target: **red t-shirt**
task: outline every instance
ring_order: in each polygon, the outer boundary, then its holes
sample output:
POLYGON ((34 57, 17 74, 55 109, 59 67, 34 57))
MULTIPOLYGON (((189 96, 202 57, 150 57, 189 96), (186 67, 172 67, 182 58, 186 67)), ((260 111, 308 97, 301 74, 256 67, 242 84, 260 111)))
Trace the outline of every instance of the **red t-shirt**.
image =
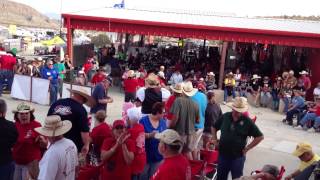
POLYGON ((139 174, 143 172, 145 164, 146 164, 146 160, 145 143, 145 137, 144 126, 140 124, 137 124, 128 130, 131 136, 129 137, 134 141, 135 145, 134 159, 131 165, 133 174, 139 174))
POLYGON ((191 180, 191 168, 189 163, 187 159, 181 154, 171 157, 167 158, 165 158, 163 162, 159 167, 158 169, 153 175, 151 179, 152 180, 166 180, 170 179, 181 180, 191 180))
POLYGON ((302 78, 304 83, 304 88, 306 89, 311 86, 311 81, 309 77, 304 77, 306 78, 302 78))
POLYGON ((90 62, 86 62, 83 66, 85 74, 89 74, 87 73, 93 68, 93 64, 90 62))
POLYGON ((316 109, 315 114, 318 116, 320 116, 320 106, 317 106, 316 109))
POLYGON ((139 87, 144 87, 145 85, 145 79, 143 78, 138 78, 138 83, 139 87))
MULTIPOLYGON (((132 170, 131 171, 131 166, 126 163, 123 154, 122 146, 119 146, 116 150, 116 151, 109 159, 105 161, 101 171, 101 179, 104 180, 111 180, 116 179, 127 180, 131 180, 132 170)), ((112 137, 104 140, 101 150, 103 150, 107 151, 112 148, 115 144, 116 143, 116 139, 112 137)), ((134 152, 135 150, 135 146, 134 142, 130 139, 129 138, 126 142, 127 147, 129 152, 134 152)))
POLYGON ((0 69, 13 70, 13 68, 16 63, 16 58, 12 56, 8 55, 1 55, 0 58, 0 62, 1 66, 0 66, 1 68, 0 69))
POLYGON ((109 137, 111 137, 111 129, 108 124, 104 123, 101 124, 92 129, 92 133, 91 131, 90 136, 92 138, 92 142, 95 146, 99 152, 105 139, 109 137))
POLYGON ((105 75, 98 73, 96 73, 92 78, 91 83, 95 84, 94 85, 98 83, 103 81, 105 79, 105 75))
POLYGON ((41 150, 39 145, 36 141, 35 143, 36 138, 40 135, 35 131, 34 132, 34 128, 41 127, 40 123, 36 121, 32 121, 28 124, 21 124, 20 122, 16 122, 15 124, 19 135, 16 143, 13 148, 13 158, 14 160, 17 164, 26 165, 34 160, 40 160, 41 158, 41 150))
POLYGON ((125 79, 124 82, 124 88, 125 92, 131 93, 135 93, 137 89, 137 88, 139 85, 138 80, 133 78, 127 78, 129 79, 125 79))
POLYGON ((173 116, 174 115, 170 114, 170 110, 176 98, 176 96, 172 95, 171 95, 166 102, 165 106, 166 118, 170 120, 171 120, 173 116))

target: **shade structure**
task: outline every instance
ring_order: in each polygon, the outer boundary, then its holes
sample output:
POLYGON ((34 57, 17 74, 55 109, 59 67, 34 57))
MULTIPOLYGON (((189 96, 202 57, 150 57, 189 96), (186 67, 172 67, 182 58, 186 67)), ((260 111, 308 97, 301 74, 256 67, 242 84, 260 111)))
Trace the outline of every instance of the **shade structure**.
POLYGON ((60 45, 64 45, 65 43, 65 41, 61 38, 59 36, 55 36, 55 37, 49 40, 41 41, 42 44, 47 46, 60 45))

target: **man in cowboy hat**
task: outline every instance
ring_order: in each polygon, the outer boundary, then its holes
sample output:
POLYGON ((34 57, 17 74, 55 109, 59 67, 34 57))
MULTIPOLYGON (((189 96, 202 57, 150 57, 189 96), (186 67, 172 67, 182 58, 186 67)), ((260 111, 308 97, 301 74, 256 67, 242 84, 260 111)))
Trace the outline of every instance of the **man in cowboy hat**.
POLYGON ((157 102, 166 102, 170 95, 170 93, 167 89, 163 88, 161 88, 159 83, 160 83, 158 78, 156 74, 150 73, 148 77, 147 77, 145 81, 146 83, 146 87, 143 87, 139 88, 136 94, 142 103, 142 112, 143 116, 147 114, 151 114, 152 108, 153 105, 157 102))
POLYGON ((70 140, 62 136, 69 131, 72 127, 72 123, 68 120, 61 121, 61 117, 57 115, 48 116, 45 120, 44 125, 45 126, 41 127, 35 128, 35 131, 44 136, 48 137, 50 145, 47 151, 46 151, 39 164, 40 171, 39 175, 37 179, 42 180, 46 179, 57 180, 63 179, 66 180, 74 180, 76 176, 75 177, 76 171, 76 166, 78 166, 78 162, 77 149, 76 145, 70 140))
POLYGON ((209 74, 208 72, 205 80, 206 86, 207 91, 208 90, 212 90, 216 88, 217 88, 217 86, 215 82, 215 74, 213 72, 209 72, 209 74))
POLYGON ((234 76, 232 72, 230 72, 226 75, 226 79, 224 81, 224 104, 227 100, 228 95, 229 97, 230 92, 232 93, 232 97, 235 98, 235 88, 236 82, 234 78, 234 76))
POLYGON ((308 74, 308 72, 304 70, 298 74, 300 74, 300 75, 302 76, 298 79, 302 81, 306 92, 308 90, 311 88, 311 81, 309 77, 307 76, 308 74))
POLYGON ((12 155, 12 149, 18 138, 18 132, 14 123, 10 121, 6 120, 7 105, 5 101, 2 99, 0 99, 0 147, 1 145, 0 152, 0 179, 13 179, 15 166, 12 155))
POLYGON ((196 140, 196 135, 195 124, 200 122, 199 109, 198 105, 190 98, 197 93, 197 89, 194 89, 192 83, 189 81, 182 84, 182 91, 183 95, 180 97, 176 98, 170 110, 171 118, 169 122, 169 127, 177 131, 182 138, 185 144, 183 151, 188 157, 189 159, 193 159, 191 152, 195 150, 196 140))
POLYGON ((219 146, 219 155, 217 173, 218 171, 217 178, 219 180, 227 180, 230 171, 233 179, 240 178, 243 174, 243 170, 246 157, 246 153, 253 148, 263 140, 263 135, 259 129, 254 123, 251 119, 243 115, 244 112, 248 111, 248 106, 246 98, 242 97, 236 97, 234 101, 226 104, 232 109, 232 112, 228 112, 222 115, 222 116, 215 124, 213 130, 213 134, 212 141, 214 144, 219 146), (219 144, 217 137, 217 131, 220 129, 221 133, 219 144), (247 138, 250 136, 254 137, 250 144, 247 144, 247 138))
POLYGON ((78 151, 82 151, 82 154, 87 154, 89 147, 89 134, 88 117, 87 112, 83 105, 84 103, 90 107, 95 106, 95 100, 83 89, 76 90, 72 89, 68 89, 71 94, 71 98, 60 99, 53 104, 51 106, 48 112, 48 115, 59 115, 63 121, 66 120, 70 120, 73 126, 72 126, 71 130, 67 132, 64 136, 65 137, 73 141, 77 147, 78 151))
POLYGON ((107 112, 107 104, 113 102, 113 100, 112 98, 108 96, 108 90, 109 88, 112 84, 112 80, 109 76, 105 76, 105 78, 99 83, 95 86, 93 92, 92 91, 92 96, 94 99, 96 103, 95 105, 91 107, 90 111, 92 119, 91 128, 89 129, 93 129, 96 125, 95 126, 96 122, 95 118, 95 113, 100 110, 103 110, 107 112))
POLYGON ((296 149, 292 154, 300 159, 300 164, 298 169, 297 169, 292 173, 285 177, 285 180, 290 180, 296 177, 297 176, 308 167, 314 163, 320 160, 320 157, 316 154, 313 152, 311 144, 306 142, 302 142, 298 144, 297 143, 296 149))

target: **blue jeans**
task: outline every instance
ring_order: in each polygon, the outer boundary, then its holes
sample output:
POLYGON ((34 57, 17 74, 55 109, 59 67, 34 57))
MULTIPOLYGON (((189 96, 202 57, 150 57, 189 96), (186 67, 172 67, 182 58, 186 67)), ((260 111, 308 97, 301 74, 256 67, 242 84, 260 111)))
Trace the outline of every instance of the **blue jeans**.
POLYGON ((24 180, 28 178, 29 174, 28 168, 27 165, 23 165, 15 164, 14 180, 24 180))
POLYGON ((278 110, 279 108, 279 99, 273 99, 273 108, 274 110, 278 110))
POLYGON ((314 113, 307 113, 301 120, 299 124, 302 126, 307 125, 305 124, 309 121, 312 121, 316 122, 314 124, 314 128, 319 128, 320 126, 320 116, 318 116, 314 113))
POLYGON ((11 91, 11 89, 13 81, 14 74, 13 71, 7 70, 0 70, 0 96, 2 95, 3 87, 4 84, 6 79, 7 79, 8 90, 11 91))
POLYGON ((285 97, 283 99, 285 105, 284 110, 285 113, 288 112, 289 105, 291 100, 291 98, 285 97))
POLYGON ((0 168, 0 179, 3 180, 13 180, 14 174, 15 166, 14 162, 11 162, 4 165, 1 165, 0 168))
POLYGON ((50 105, 51 105, 55 102, 57 101, 58 92, 58 88, 59 88, 58 84, 50 84, 49 90, 50 92, 50 105))
POLYGON ((229 172, 231 172, 232 178, 233 179, 235 179, 241 177, 243 174, 244 162, 245 164, 246 157, 244 156, 237 158, 231 158, 226 156, 220 155, 219 155, 218 159, 217 176, 217 180, 227 180, 229 172))
POLYGON ((156 171, 161 163, 162 162, 156 162, 152 163, 147 163, 144 168, 144 170, 140 176, 140 180, 149 180, 156 171))
MULTIPOLYGON (((228 93, 228 88, 225 87, 224 92, 224 101, 227 101, 228 93)), ((235 90, 233 87, 231 91, 232 91, 232 95, 234 99, 235 97, 235 90)))

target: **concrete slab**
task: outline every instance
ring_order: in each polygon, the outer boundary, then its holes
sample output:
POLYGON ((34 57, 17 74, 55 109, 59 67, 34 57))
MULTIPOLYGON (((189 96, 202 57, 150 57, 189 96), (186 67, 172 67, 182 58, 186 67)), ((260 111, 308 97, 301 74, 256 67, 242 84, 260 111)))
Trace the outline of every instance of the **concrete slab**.
POLYGON ((286 153, 290 154, 296 149, 297 143, 288 141, 281 141, 281 142, 277 144, 277 145, 272 148, 272 150, 273 150, 286 153))

